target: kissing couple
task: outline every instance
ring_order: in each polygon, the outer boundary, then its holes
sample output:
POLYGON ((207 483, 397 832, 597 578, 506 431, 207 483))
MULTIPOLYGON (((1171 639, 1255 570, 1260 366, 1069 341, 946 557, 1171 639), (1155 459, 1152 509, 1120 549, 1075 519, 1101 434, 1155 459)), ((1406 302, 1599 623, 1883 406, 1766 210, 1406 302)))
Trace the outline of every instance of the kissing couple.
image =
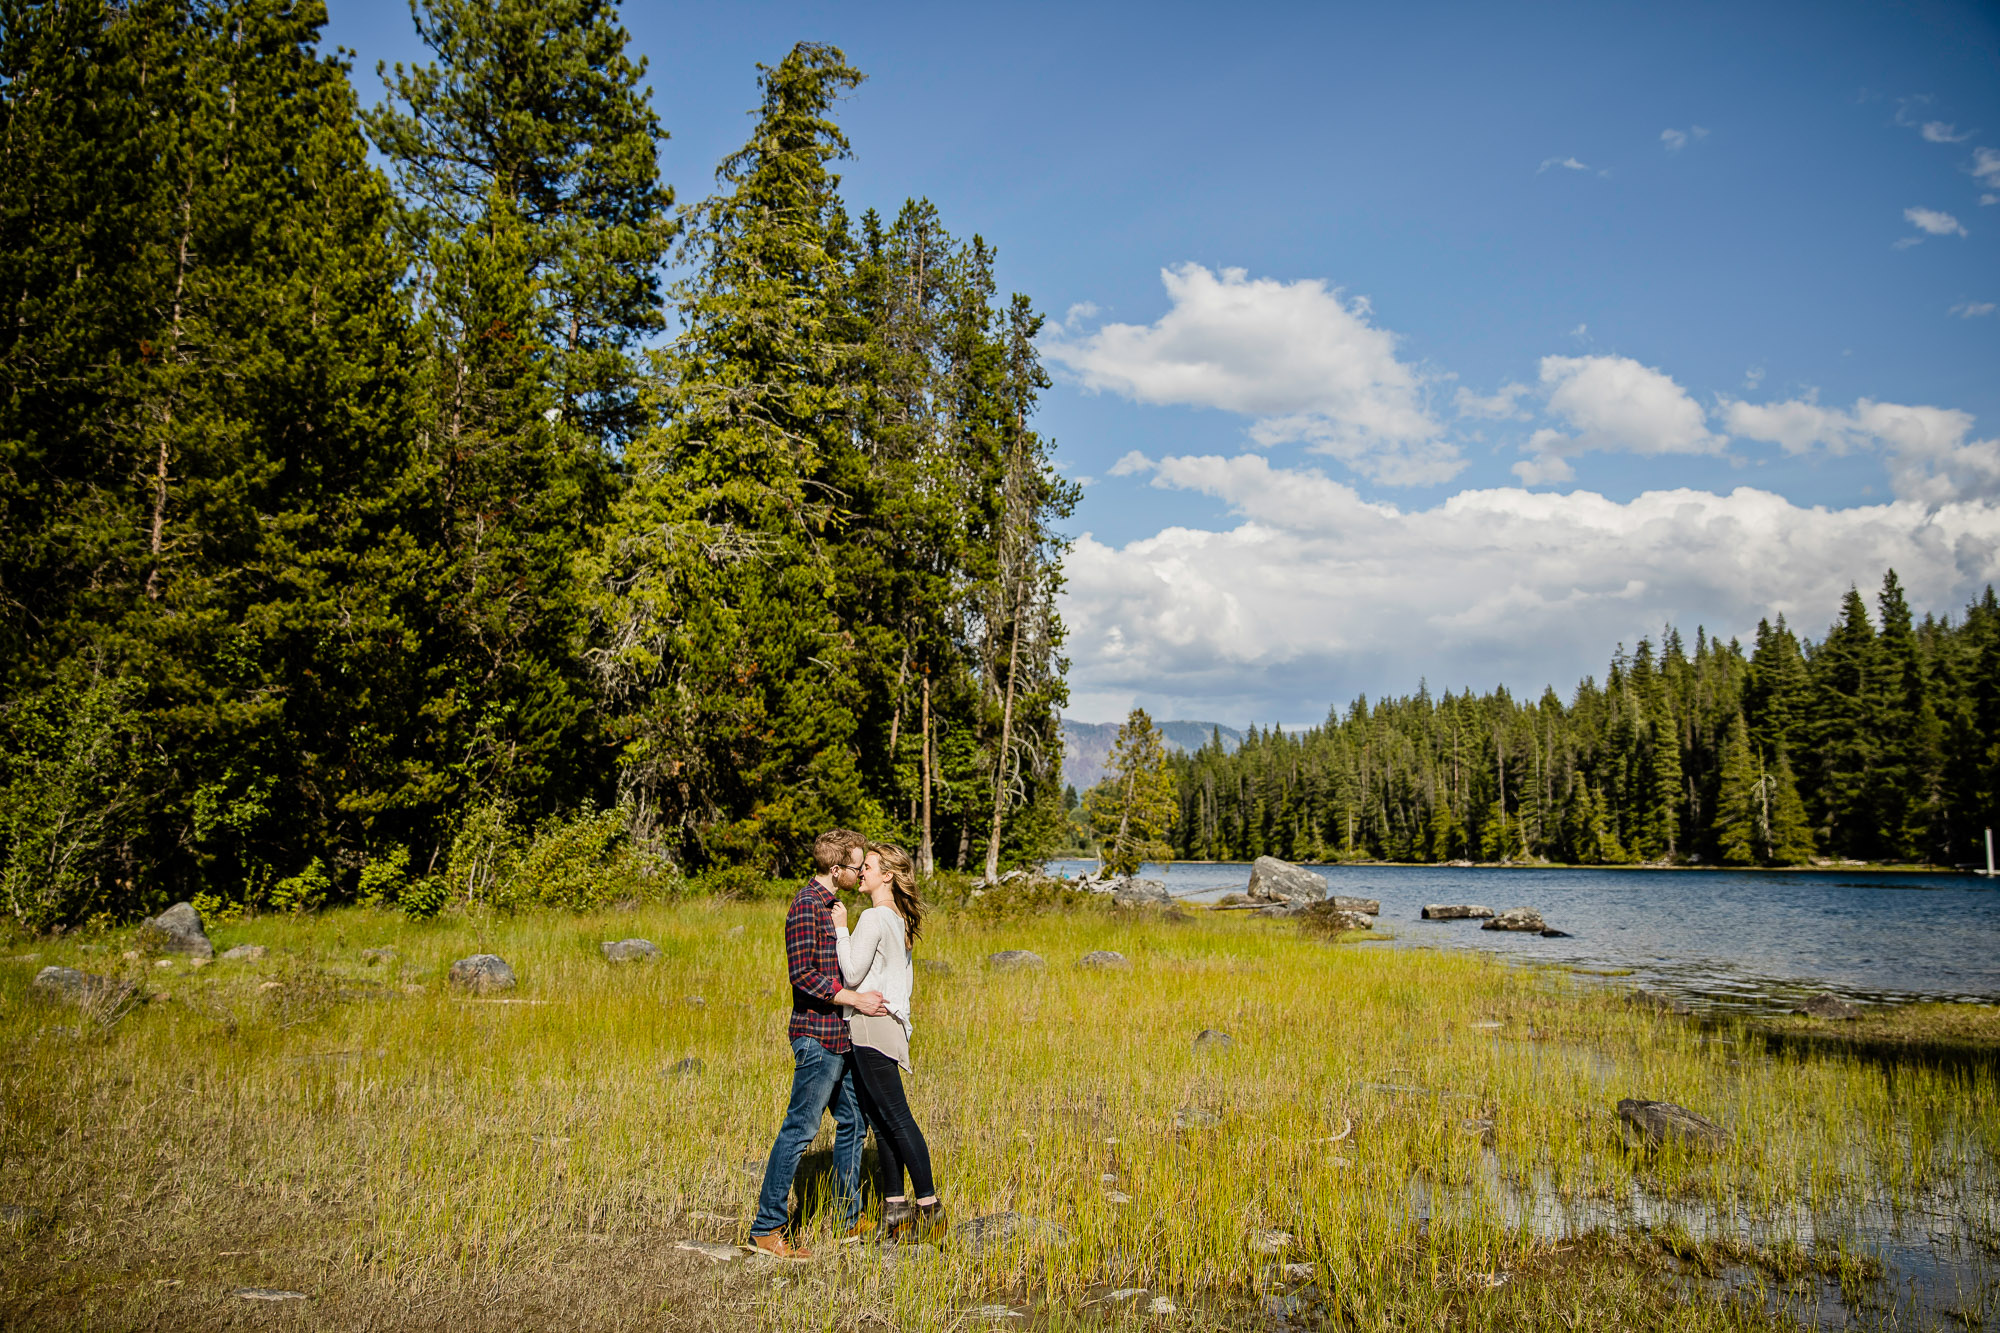
POLYGON ((893 845, 871 843, 852 830, 831 829, 814 840, 815 874, 795 894, 785 918, 785 944, 792 999, 788 1036, 795 1064, 789 1105, 767 1162, 750 1238, 757 1250, 783 1259, 806 1260, 810 1253, 786 1241, 787 1199, 802 1155, 817 1133, 823 1113, 831 1110, 835 1123, 833 1169, 844 1216, 843 1240, 862 1240, 872 1225, 861 1217, 860 1173, 866 1129, 876 1129, 877 1176, 885 1235, 938 1240, 949 1224, 937 1196, 928 1146, 909 1109, 900 1073, 909 1069, 913 972, 911 947, 919 935, 924 910, 909 853, 893 845), (838 892, 858 889, 870 900, 850 930, 838 892))

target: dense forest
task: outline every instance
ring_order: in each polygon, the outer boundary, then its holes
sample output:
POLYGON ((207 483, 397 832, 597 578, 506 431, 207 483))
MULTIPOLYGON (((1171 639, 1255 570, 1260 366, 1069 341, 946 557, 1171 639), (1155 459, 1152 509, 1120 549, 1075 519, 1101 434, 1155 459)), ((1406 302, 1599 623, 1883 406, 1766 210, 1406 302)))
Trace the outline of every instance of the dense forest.
POLYGON ((507 849, 618 842, 671 874, 796 872, 816 830, 844 823, 974 871, 1036 860, 1062 829, 1057 711, 1065 701, 1059 524, 1076 502, 1032 424, 1043 375, 1032 303, 998 293, 992 245, 954 235, 926 201, 850 216, 833 166, 851 150, 832 113, 863 76, 832 46, 802 44, 743 78, 756 123, 700 202, 679 206, 658 168, 662 128, 613 0, 419 0, 413 12, 431 63, 382 71, 383 101, 364 106, 343 55, 322 50, 318 0, 0 0, 0 763, 0 890, 15 921, 35 929, 124 916, 191 895, 221 911, 406 891, 478 897, 507 849))
POLYGON ((1367 858, 1419 862, 1541 860, 1571 863, 1797 864, 1820 858, 1963 865, 1983 858, 1983 830, 2000 824, 2000 607, 1991 588, 1960 619, 1914 618, 1892 570, 1882 582, 1872 618, 1864 596, 1851 589, 1823 640, 1802 639, 1780 619, 1760 624, 1750 652, 1697 631, 1692 652, 1676 630, 1617 653, 1602 684, 1587 677, 1566 704, 1551 688, 1534 702, 1518 702, 1505 690, 1356 702, 1302 735, 1254 728, 1233 754, 1218 743, 1168 757, 1179 795, 1170 841, 1182 858, 1245 859, 1265 854, 1306 861, 1367 858))

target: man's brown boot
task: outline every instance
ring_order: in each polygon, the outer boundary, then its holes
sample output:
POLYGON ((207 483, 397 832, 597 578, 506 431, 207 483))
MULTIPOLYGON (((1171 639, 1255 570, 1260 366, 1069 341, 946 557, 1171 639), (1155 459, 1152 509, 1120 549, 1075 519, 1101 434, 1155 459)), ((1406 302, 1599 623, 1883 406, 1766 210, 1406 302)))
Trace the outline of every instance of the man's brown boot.
POLYGON ((771 1233, 766 1235, 752 1237, 752 1245, 758 1252, 775 1258, 792 1261, 805 1261, 811 1258, 811 1252, 788 1245, 781 1233, 771 1233))

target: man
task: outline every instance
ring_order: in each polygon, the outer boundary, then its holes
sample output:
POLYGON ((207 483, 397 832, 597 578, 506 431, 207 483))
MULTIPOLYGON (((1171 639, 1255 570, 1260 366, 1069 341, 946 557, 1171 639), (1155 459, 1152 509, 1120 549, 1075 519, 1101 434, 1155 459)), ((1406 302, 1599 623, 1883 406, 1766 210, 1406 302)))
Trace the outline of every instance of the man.
POLYGON ((830 1108, 835 1120, 834 1167, 849 1232, 855 1229, 860 1215, 859 1175, 866 1128, 849 1059, 851 1044, 841 1005, 875 1017, 888 1011, 879 992, 854 992, 843 985, 831 915, 836 890, 857 888, 865 858, 865 838, 849 829, 834 829, 820 835, 813 846, 817 874, 796 893, 786 916, 786 952, 792 991, 792 1011, 788 1031, 795 1064, 790 1104, 769 1157, 751 1233, 756 1248, 779 1258, 805 1260, 810 1252, 788 1245, 782 1233, 787 1220, 787 1199, 801 1156, 817 1133, 822 1114, 830 1108))

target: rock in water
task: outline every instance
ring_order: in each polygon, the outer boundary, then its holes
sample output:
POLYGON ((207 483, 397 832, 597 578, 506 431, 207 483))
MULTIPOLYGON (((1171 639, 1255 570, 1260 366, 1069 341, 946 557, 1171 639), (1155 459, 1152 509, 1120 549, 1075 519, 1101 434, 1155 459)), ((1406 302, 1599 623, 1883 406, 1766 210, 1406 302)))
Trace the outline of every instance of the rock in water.
POLYGON ((1862 1015, 1860 1008, 1829 993, 1822 993, 1809 998, 1798 1012, 1811 1017, 1841 1021, 1855 1021, 1862 1015))
POLYGON ((951 1235, 976 1255, 1011 1242, 1029 1242, 1039 1239, 1055 1242, 1068 1239, 1067 1233, 1056 1225, 1011 1211, 1005 1211, 972 1218, 953 1227, 951 1235))
POLYGON ((1114 904, 1121 906, 1163 905, 1172 902, 1171 896, 1163 882, 1129 877, 1112 882, 1110 890, 1114 904))
POLYGON ((1671 1102, 1627 1098, 1616 1103, 1620 1120, 1639 1134, 1647 1144, 1657 1147, 1674 1140, 1693 1147, 1720 1148, 1728 1142, 1727 1131, 1696 1113, 1671 1102))
POLYGON ((1249 899, 1258 902, 1314 902, 1323 900, 1327 895, 1325 878, 1316 873, 1304 870, 1274 857, 1261 856, 1254 862, 1246 893, 1249 899))
POLYGON ((213 958, 213 946, 206 935, 200 915, 190 902, 181 902, 154 917, 141 922, 138 940, 140 947, 149 952, 187 953, 204 958, 213 958))
POLYGON ((221 955, 224 960, 239 961, 256 961, 265 957, 268 952, 267 946, 252 944, 243 944, 231 948, 221 955))
POLYGON ((1483 923, 1482 929, 1487 930, 1526 932, 1540 932, 1548 929, 1546 923, 1536 910, 1529 908, 1514 908, 1502 912, 1483 923))
POLYGON ((1079 959, 1078 966, 1086 968, 1103 969, 1129 969, 1132 965, 1125 955, 1116 951, 1106 950, 1095 950, 1079 959))
POLYGON ((503 959, 491 954, 478 954, 454 962, 448 972, 450 982, 481 994, 515 987, 516 980, 513 970, 503 959))
POLYGON ((1379 900, 1368 899, 1341 895, 1336 895, 1329 900, 1329 905, 1335 909, 1363 914, 1372 917, 1380 914, 1381 909, 1379 900))
POLYGON ((1012 949, 997 952, 988 956, 987 961, 990 966, 998 970, 1011 970, 1038 969, 1044 967, 1044 961, 1039 955, 1027 950, 1012 949))
POLYGON ((1376 921, 1373 916, 1354 910, 1340 908, 1330 903, 1320 902, 1290 913, 1299 917, 1301 926, 1309 933, 1331 935, 1372 930, 1376 921))
POLYGON ((1456 905, 1433 904, 1424 906, 1420 913, 1423 920, 1491 919, 1495 914, 1491 908, 1481 905, 1456 905))
POLYGON ((1539 932, 1542 938, 1571 938, 1572 933, 1553 928, 1545 928, 1539 932))
POLYGON ((137 987, 132 982, 103 977, 66 967, 48 966, 40 970, 31 983, 31 988, 52 999, 80 1005, 97 1006, 115 1010, 133 997, 137 987))
POLYGON ((603 943, 600 947, 605 958, 612 962, 643 961, 652 959, 659 954, 659 949, 651 942, 642 938, 629 938, 623 940, 603 943))
POLYGON ((1196 1050, 1232 1048, 1235 1043, 1229 1034, 1216 1029, 1204 1029, 1195 1036, 1193 1043, 1196 1050))

